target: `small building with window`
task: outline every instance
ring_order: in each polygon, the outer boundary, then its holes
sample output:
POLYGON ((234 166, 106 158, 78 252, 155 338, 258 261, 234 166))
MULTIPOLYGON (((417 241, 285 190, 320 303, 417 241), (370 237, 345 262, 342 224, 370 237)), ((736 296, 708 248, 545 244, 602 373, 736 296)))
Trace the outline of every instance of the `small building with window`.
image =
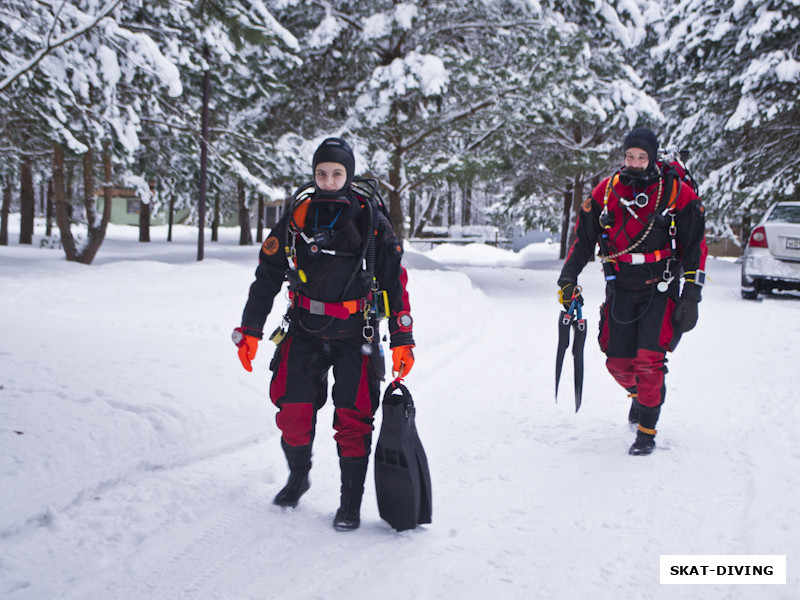
MULTIPOLYGON (((136 189, 116 187, 112 189, 112 202, 110 223, 118 225, 128 225, 139 226, 140 202, 136 189)), ((283 212, 284 201, 269 201, 265 200, 262 204, 264 212, 264 227, 270 228, 277 224, 283 212)), ((168 207, 161 207, 159 211, 151 212, 150 224, 155 226, 168 224, 168 207)), ((173 224, 184 223, 190 214, 189 208, 175 210, 173 217, 173 224)), ((238 227, 238 215, 234 212, 220 224, 224 227, 238 227)), ((259 203, 252 200, 250 209, 252 226, 256 227, 258 222, 257 215, 259 203)), ((97 210, 101 215, 103 208, 104 195, 102 189, 97 189, 95 193, 97 210)), ((210 224, 211 212, 206 211, 207 224, 210 224)), ((211 205, 208 210, 213 210, 211 205)))

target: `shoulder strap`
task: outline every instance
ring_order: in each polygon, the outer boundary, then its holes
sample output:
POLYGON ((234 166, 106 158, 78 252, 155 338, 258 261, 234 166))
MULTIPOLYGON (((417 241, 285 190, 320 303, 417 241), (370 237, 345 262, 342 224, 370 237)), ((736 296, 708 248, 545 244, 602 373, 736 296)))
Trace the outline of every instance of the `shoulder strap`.
MULTIPOLYGON (((666 211, 670 211, 674 209, 676 201, 681 185, 681 178, 679 173, 675 167, 671 164, 665 164, 662 175, 665 181, 665 189, 669 189, 669 195, 666 206, 666 211)), ((663 197, 660 203, 663 203, 663 197)))
POLYGON ((298 229, 304 229, 308 208, 311 201, 307 198, 301 200, 299 204, 293 209, 291 218, 294 225, 296 225, 298 229))
POLYGON ((304 226, 309 203, 308 202, 312 196, 316 188, 314 182, 307 182, 296 190, 293 194, 288 203, 288 209, 290 213, 289 224, 288 230, 301 230, 304 226))

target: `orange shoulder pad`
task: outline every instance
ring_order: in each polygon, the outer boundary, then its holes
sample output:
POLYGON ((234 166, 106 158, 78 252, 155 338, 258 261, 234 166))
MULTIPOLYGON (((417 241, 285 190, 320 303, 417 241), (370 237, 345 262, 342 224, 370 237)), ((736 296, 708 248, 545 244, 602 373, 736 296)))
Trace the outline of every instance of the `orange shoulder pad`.
POLYGON ((307 198, 300 203, 294 211, 292 219, 293 219, 295 224, 300 228, 302 228, 305 226, 305 222, 310 200, 307 198))

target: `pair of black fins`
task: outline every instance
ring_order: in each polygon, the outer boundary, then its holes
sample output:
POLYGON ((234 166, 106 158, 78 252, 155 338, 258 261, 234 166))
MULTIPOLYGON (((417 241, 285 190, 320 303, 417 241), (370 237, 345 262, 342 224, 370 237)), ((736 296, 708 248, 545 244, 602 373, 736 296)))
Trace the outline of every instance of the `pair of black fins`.
POLYGON ((559 323, 559 334, 556 361, 555 382, 555 395, 557 400, 559 385, 563 362, 567 349, 570 343, 570 329, 574 329, 573 353, 575 397, 575 410, 577 414, 582 402, 582 394, 584 370, 584 349, 587 333, 587 324, 582 315, 581 304, 576 300, 572 300, 569 310, 560 312, 559 323))
POLYGON ((374 465, 376 493, 380 517, 398 531, 413 529, 421 524, 431 523, 432 508, 431 499, 431 482, 426 455, 415 426, 415 407, 409 391, 399 380, 394 380, 387 388, 383 397, 383 419, 375 451, 374 465))

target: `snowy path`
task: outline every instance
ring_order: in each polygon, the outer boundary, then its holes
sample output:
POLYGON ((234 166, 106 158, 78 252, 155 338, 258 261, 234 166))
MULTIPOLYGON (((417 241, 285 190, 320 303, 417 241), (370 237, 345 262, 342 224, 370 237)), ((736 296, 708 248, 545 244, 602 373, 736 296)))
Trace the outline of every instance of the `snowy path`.
MULTIPOLYGON (((202 426, 185 457, 168 443, 150 449, 163 459, 143 468, 133 459, 116 480, 110 470, 87 475, 96 478, 77 499, 0 535, 0 596, 15 599, 140 599, 144 598, 241 599, 524 599, 633 598, 788 599, 798 597, 800 577, 792 566, 800 549, 795 503, 800 494, 796 396, 796 349, 779 350, 783 339, 798 339, 800 302, 775 300, 749 304, 738 299, 738 266, 714 260, 698 329, 686 338, 672 360, 658 452, 645 459, 625 454, 634 436, 626 423, 627 399, 606 372, 594 337, 602 288, 599 275, 589 268, 583 278, 590 329, 583 408, 576 416, 570 390, 571 372, 566 366, 558 404, 552 399, 557 312, 553 286, 559 263, 548 256, 523 267, 459 267, 482 292, 476 292, 463 274, 411 269, 410 284, 416 319, 418 363, 407 381, 418 407, 417 424, 431 464, 434 487, 433 525, 398 534, 378 518, 370 472, 360 530, 346 535, 329 526, 337 503, 338 477, 328 405, 320 416, 311 489, 297 510, 284 512, 269 503, 287 475, 269 407, 263 403, 269 344, 263 344, 255 375, 244 374, 236 364, 219 365, 214 343, 202 341, 203 327, 188 340, 158 334, 156 345, 177 344, 166 349, 138 350, 136 336, 126 332, 134 363, 174 356, 169 373, 193 396, 179 400, 203 406, 204 390, 231 397, 235 418, 213 443, 202 426), (660 554, 788 554, 787 586, 660 586, 658 569, 660 554), (193 367, 176 358, 182 354, 197 361, 193 367), (776 323, 776 310, 787 316, 776 323)), ((239 310, 241 288, 201 299, 228 313, 239 310)), ((168 432, 171 423, 155 401, 141 412, 168 432)), ((110 401, 116 406, 137 401, 126 379, 110 401)), ((240 260, 222 289, 252 272, 252 266, 240 260)), ((95 395, 108 395, 112 381, 96 384, 95 395)), ((186 419, 183 406, 176 403, 175 419, 186 419)), ((155 384, 143 384, 148 395, 156 395, 155 384)), ((22 296, 26 282, 12 279, 22 296)), ((65 398, 77 388, 64 384, 65 398)))

